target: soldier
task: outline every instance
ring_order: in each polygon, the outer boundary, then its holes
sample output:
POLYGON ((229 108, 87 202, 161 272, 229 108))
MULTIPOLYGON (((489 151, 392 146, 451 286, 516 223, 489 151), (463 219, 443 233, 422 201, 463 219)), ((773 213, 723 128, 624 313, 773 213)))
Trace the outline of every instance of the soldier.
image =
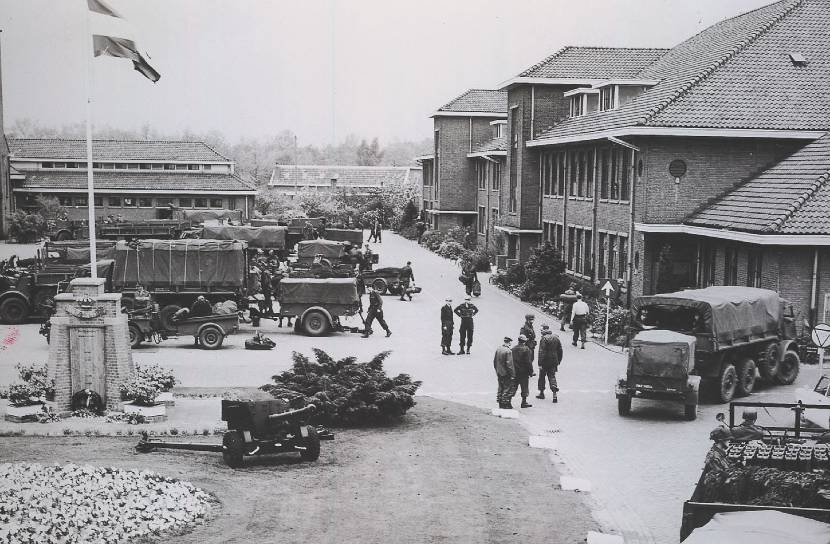
POLYGON ((745 442, 753 440, 759 440, 763 438, 765 434, 765 430, 763 427, 756 425, 757 417, 757 411, 748 409, 743 412, 742 416, 743 420, 741 424, 731 429, 732 439, 736 441, 740 441, 745 442))
POLYGON ((362 297, 366 292, 366 287, 364 279, 362 274, 358 269, 355 276, 355 280, 359 301, 360 312, 362 313, 363 309, 362 297))
POLYGON ((368 270, 371 271, 373 267, 373 253, 368 243, 365 246, 365 250, 362 257, 361 264, 361 270, 364 271, 368 270))
POLYGON ((571 283, 567 290, 560 295, 560 331, 565 331, 565 325, 570 324, 572 307, 574 302, 576 301, 576 296, 577 292, 575 283, 571 283))
POLYGON ((193 318, 194 317, 201 317, 208 316, 212 314, 212 308, 210 304, 204 296, 200 295, 192 305, 189 312, 188 316, 193 318))
POLYGON ((381 295, 376 291, 372 285, 368 285, 369 297, 369 307, 368 307, 363 338, 368 338, 371 333, 373 332, 371 326, 376 318, 386 332, 386 338, 392 335, 391 331, 388 326, 383 317, 382 303, 381 295))
POLYGON ((515 371, 510 346, 512 339, 505 336, 503 345, 497 348, 494 357, 494 368, 498 379, 497 400, 500 409, 512 409, 511 399, 515 392, 515 371))
POLYGON ((411 281, 414 281, 414 273, 411 267, 411 261, 407 261, 406 265, 400 269, 399 274, 400 301, 405 301, 404 296, 407 295, 410 302, 412 300, 412 296, 409 290, 411 281))
POLYGON ((454 313, 462 318, 459 329, 460 341, 460 345, 458 354, 461 355, 465 353, 464 349, 465 341, 466 340, 467 349, 466 353, 470 355, 470 349, 473 341, 474 323, 473 318, 479 311, 477 307, 471 303, 471 298, 467 296, 464 303, 455 308, 454 313))
MULTIPOLYGON (((527 345, 527 338, 523 335, 519 335, 518 340, 518 345, 512 349, 512 357, 515 369, 515 378, 516 382, 521 389, 521 408, 528 408, 533 406, 527 403, 529 393, 529 378, 535 375, 532 364, 531 351, 527 345)), ((512 393, 515 393, 515 385, 512 393)))
POLYGON ((541 329, 541 338, 539 342, 539 360, 538 358, 539 370, 538 387, 539 393, 535 398, 542 399, 546 398, 544 394, 546 378, 552 393, 552 402, 557 403, 558 384, 556 378, 556 374, 558 367, 562 360, 563 352, 561 343, 557 335, 553 334, 548 325, 544 324, 541 329))
POLYGON ((441 308, 441 330, 442 338, 441 342, 442 350, 442 355, 450 355, 454 354, 451 350, 451 346, 454 329, 454 318, 451 298, 447 298, 444 305, 441 308))
POLYGON ((535 357, 535 349, 537 344, 536 339, 536 335, 533 327, 534 315, 530 314, 526 314, 524 324, 519 331, 520 335, 524 335, 526 339, 526 344, 530 352, 530 360, 532 364, 535 357))

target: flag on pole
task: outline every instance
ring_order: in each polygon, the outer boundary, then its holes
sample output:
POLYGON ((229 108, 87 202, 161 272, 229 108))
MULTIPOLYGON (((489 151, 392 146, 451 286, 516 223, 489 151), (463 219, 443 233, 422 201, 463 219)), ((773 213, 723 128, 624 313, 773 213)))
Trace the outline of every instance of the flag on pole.
POLYGON ((135 69, 153 82, 157 82, 160 78, 160 74, 151 66, 139 52, 123 17, 102 0, 87 0, 92 25, 94 57, 105 55, 124 58, 132 60, 135 69))

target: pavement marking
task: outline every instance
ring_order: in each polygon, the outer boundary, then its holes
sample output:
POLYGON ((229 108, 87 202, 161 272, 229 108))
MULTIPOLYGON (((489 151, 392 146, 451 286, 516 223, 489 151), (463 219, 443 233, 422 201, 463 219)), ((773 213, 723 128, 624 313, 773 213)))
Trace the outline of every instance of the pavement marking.
POLYGON ((594 531, 590 531, 587 535, 587 544, 624 544, 624 540, 622 536, 599 533, 594 531))

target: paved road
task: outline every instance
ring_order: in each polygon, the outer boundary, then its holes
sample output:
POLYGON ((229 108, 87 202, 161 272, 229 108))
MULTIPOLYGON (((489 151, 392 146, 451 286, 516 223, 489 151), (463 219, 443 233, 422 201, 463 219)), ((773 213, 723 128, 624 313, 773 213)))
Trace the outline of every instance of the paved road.
MULTIPOLYGON (((542 435, 553 442, 563 472, 589 481, 592 488, 586 498, 603 526, 624 536, 627 542, 668 543, 678 540, 681 509, 699 475, 715 415, 724 406, 702 405, 696 422, 683 421, 682 407, 666 403, 634 403, 634 416, 625 419, 618 417, 613 392, 616 377, 625 371, 625 355, 592 343, 584 350, 574 349, 563 335, 565 354, 558 376, 561 389, 559 404, 532 399, 534 407, 522 410, 520 420, 531 435, 542 435)), ((384 296, 384 309, 394 335, 386 339, 381 333, 365 340, 354 334, 337 334, 323 340, 294 335, 289 328, 278 329, 273 322, 265 321, 262 330, 278 343, 274 352, 251 352, 241 349, 245 337, 253 332, 247 325, 240 335, 229 337, 225 349, 211 352, 193 349, 191 339, 172 340, 133 351, 137 363, 157 363, 172 368, 184 386, 245 386, 267 384, 271 376, 290 367, 292 350, 310 354, 313 347, 320 347, 336 357, 357 356, 361 361, 382 350, 394 350, 387 363, 389 373, 405 372, 424 382, 420 394, 488 409, 495 407, 495 383, 491 355, 505 334, 515 339, 528 311, 536 316, 536 328, 546 322, 558 330, 557 322, 488 284, 483 274, 483 295, 474 302, 479 307, 472 356, 441 356, 440 347, 439 307, 448 295, 461 303, 464 294, 457 265, 389 233, 382 244, 374 244, 373 250, 381 254, 381 266, 396 266, 412 259, 416 281, 425 291, 412 302, 399 302, 396 297, 384 296)), ((15 362, 45 362, 48 354, 45 342, 37 334, 36 324, 17 327, 0 326, 0 384, 10 383, 15 362)), ((796 386, 772 388, 753 395, 753 399, 792 401, 796 386)), ((806 367, 796 385, 813 383, 818 369, 806 367)))

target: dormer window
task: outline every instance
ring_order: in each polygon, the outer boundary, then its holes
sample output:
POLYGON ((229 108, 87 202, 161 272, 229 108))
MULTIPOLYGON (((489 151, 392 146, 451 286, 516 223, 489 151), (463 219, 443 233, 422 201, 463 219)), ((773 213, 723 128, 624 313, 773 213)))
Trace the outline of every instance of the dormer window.
POLYGON ((585 114, 585 95, 578 94, 570 97, 570 117, 579 117, 585 114))
POLYGON ((617 91, 618 87, 615 85, 608 85, 600 89, 600 111, 607 111, 616 109, 617 99, 617 91))

